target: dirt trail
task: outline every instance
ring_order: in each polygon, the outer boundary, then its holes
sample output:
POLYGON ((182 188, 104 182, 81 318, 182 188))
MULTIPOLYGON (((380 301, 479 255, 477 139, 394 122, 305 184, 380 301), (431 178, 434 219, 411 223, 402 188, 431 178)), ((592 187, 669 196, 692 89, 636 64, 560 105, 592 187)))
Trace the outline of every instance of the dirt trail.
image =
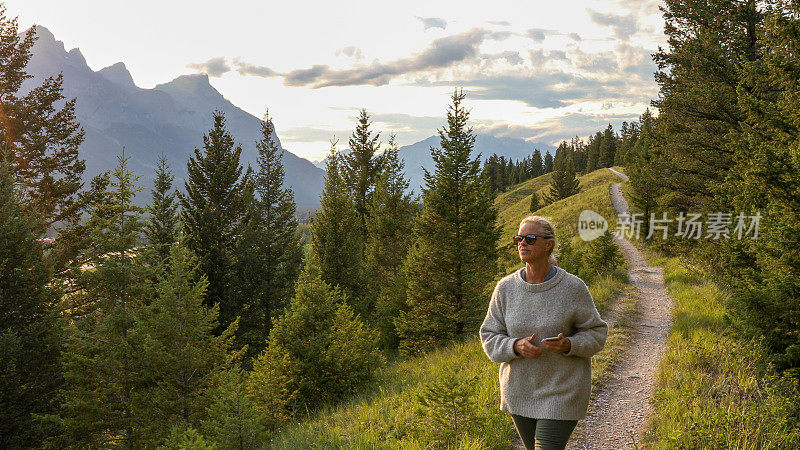
MULTIPOLYGON (((626 238, 614 237, 629 263, 628 277, 633 288, 631 295, 636 295, 636 312, 629 322, 632 330, 628 346, 591 403, 587 417, 579 423, 568 445, 567 449, 617 449, 634 448, 634 443, 640 446, 652 409, 650 402, 654 391, 655 376, 658 365, 664 353, 666 337, 671 325, 671 302, 663 281, 663 268, 648 266, 642 255, 626 238)), ((621 192, 620 183, 613 183, 611 187, 611 197, 618 214, 628 213, 628 204, 621 192)), ((512 449, 525 449, 518 437, 512 445, 512 449)), ((611 322, 616 314, 613 308, 605 319, 611 322)), ((612 170, 626 180, 624 175, 612 170)))

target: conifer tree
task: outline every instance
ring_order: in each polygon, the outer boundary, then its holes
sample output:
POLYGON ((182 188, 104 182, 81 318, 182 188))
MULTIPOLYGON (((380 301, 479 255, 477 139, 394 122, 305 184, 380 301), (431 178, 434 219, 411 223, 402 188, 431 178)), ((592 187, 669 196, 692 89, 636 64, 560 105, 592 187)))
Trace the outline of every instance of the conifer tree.
POLYGON ((364 315, 368 313, 367 306, 361 303, 364 286, 363 248, 364 243, 359 226, 359 219, 353 206, 354 201, 345 184, 342 174, 340 155, 336 153, 336 142, 332 142, 330 154, 327 160, 325 184, 320 199, 320 207, 311 219, 311 240, 315 263, 319 269, 323 280, 332 287, 340 287, 348 296, 348 300, 355 311, 364 315))
POLYGON ((544 162, 542 159, 541 151, 539 149, 535 149, 533 154, 532 161, 532 165, 531 178, 535 178, 541 176, 544 172, 544 162))
POLYGON ((216 388, 224 373, 239 354, 231 350, 237 323, 233 323, 218 336, 214 336, 219 310, 218 303, 210 308, 202 304, 207 284, 206 278, 198 274, 197 262, 189 250, 181 245, 175 244, 170 247, 170 264, 159 276, 154 301, 137 312, 134 330, 137 337, 138 351, 135 355, 141 374, 141 383, 137 390, 134 416, 139 417, 136 426, 141 432, 143 445, 154 446, 167 436, 173 425, 198 427, 206 416, 206 410, 212 402, 209 392, 216 388))
POLYGON ((79 157, 78 148, 84 139, 84 133, 75 119, 75 99, 64 100, 62 75, 47 78, 25 94, 20 94, 23 82, 31 77, 25 69, 31 57, 31 50, 36 38, 34 27, 19 35, 17 19, 6 18, 6 6, 0 3, 0 106, 3 116, 0 126, 0 140, 7 142, 14 157, 15 171, 17 179, 29 208, 39 215, 42 232, 52 225, 79 220, 77 197, 85 164, 79 157))
POLYGON ((544 165, 543 163, 544 171, 543 173, 549 173, 553 171, 553 157, 552 153, 548 152, 546 152, 544 159, 544 165))
POLYGON ((428 349, 451 338, 475 331, 484 314, 488 286, 496 275, 497 247, 500 229, 496 224, 497 214, 488 185, 480 178, 480 157, 473 159, 471 155, 475 140, 472 129, 467 127, 469 113, 463 105, 464 92, 455 91, 451 98, 452 102, 447 111, 447 126, 439 131, 442 149, 430 148, 435 166, 434 173, 425 172, 426 186, 423 190, 423 211, 414 224, 415 242, 406 261, 409 282, 408 297, 409 310, 401 313, 396 322, 403 352, 410 353, 428 349))
POLYGON ((562 141, 557 150, 554 165, 551 188, 549 194, 546 199, 547 203, 552 203, 576 194, 580 191, 580 183, 576 176, 568 145, 562 141))
POLYGON ((39 446, 48 433, 33 416, 52 414, 57 407, 57 393, 61 379, 60 355, 61 343, 61 326, 54 308, 58 296, 51 283, 51 276, 35 231, 40 227, 23 204, 20 192, 16 189, 12 163, 5 142, 0 142, 0 240, 0 349, 0 448, 22 448, 39 446))
POLYGON ((374 373, 385 361, 376 344, 377 334, 360 320, 346 303, 340 289, 332 288, 320 278, 318 271, 314 266, 306 266, 297 283, 295 296, 284 314, 276 320, 270 333, 268 346, 256 360, 249 381, 248 391, 259 409, 269 417, 274 424, 342 398, 358 386, 371 379, 374 373))
POLYGON ((208 394, 212 402, 207 411, 207 418, 202 421, 200 428, 205 436, 214 441, 223 444, 222 448, 243 449, 254 449, 267 442, 269 437, 267 428, 266 417, 260 412, 247 392, 248 373, 234 366, 231 370, 224 371, 215 383, 216 387, 208 394))
POLYGON ((208 278, 209 285, 205 301, 208 307, 220 303, 220 331, 228 327, 242 311, 241 296, 237 295, 237 276, 235 262, 238 239, 242 236, 251 192, 249 171, 244 174, 240 163, 241 147, 235 146, 234 139, 226 129, 224 114, 217 110, 213 115, 214 126, 203 138, 203 150, 197 149, 187 162, 188 176, 185 182, 185 194, 180 195, 182 225, 186 244, 199 258, 201 270, 208 278))
POLYGON ((178 206, 176 200, 176 193, 173 189, 172 185, 174 177, 168 165, 165 155, 161 154, 157 165, 151 204, 147 208, 150 215, 149 219, 145 225, 145 234, 157 257, 163 261, 169 257, 171 245, 179 240, 178 206))
POLYGON ((393 320, 405 302, 405 288, 403 284, 402 265, 412 243, 412 224, 418 208, 411 194, 406 193, 410 183, 404 176, 404 163, 399 157, 395 137, 391 136, 386 151, 382 154, 383 165, 372 199, 367 223, 368 239, 365 251, 365 257, 370 286, 368 298, 376 303, 367 305, 374 316, 374 322, 382 333, 384 345, 391 346, 396 342, 393 320))
MULTIPOLYGON (((736 215, 732 218, 731 231, 738 225, 737 215, 762 215, 757 239, 752 239, 753 231, 739 240, 735 234, 723 248, 726 257, 723 266, 729 282, 735 289, 733 297, 734 316, 742 329, 758 337, 768 350, 775 367, 800 379, 800 295, 800 212, 800 191, 797 186, 800 172, 798 111, 800 107, 800 70, 797 64, 797 50, 800 45, 800 30, 797 19, 800 7, 796 2, 781 0, 769 12, 763 32, 763 46, 757 59, 745 65, 738 99, 746 114, 742 137, 728 146, 733 152, 733 170, 728 175, 724 189, 733 202, 736 215)), ((753 221, 745 219, 747 226, 753 221)))
POLYGON ((603 139, 599 151, 599 167, 609 167, 613 166, 617 149, 617 138, 610 123, 603 133, 603 139))
POLYGON ((89 250, 93 268, 84 271, 81 277, 87 303, 92 303, 93 308, 85 310, 83 315, 75 319, 69 330, 65 360, 65 386, 62 416, 65 433, 58 445, 101 447, 111 445, 134 447, 143 439, 136 425, 142 417, 136 415, 136 388, 143 381, 135 356, 138 350, 133 330, 135 313, 145 302, 150 292, 146 286, 143 266, 134 255, 134 249, 139 246, 143 227, 140 217, 142 210, 131 203, 137 190, 136 178, 127 168, 127 159, 123 152, 102 202, 93 206, 93 214, 89 221, 91 233, 89 250))
POLYGON ((586 167, 586 173, 589 173, 601 167, 601 147, 603 143, 603 133, 598 132, 589 137, 589 141, 586 147, 587 160, 586 167))
POLYGON ((630 151, 628 158, 630 162, 627 167, 627 172, 629 176, 631 185, 631 202, 643 215, 647 219, 643 223, 643 231, 645 236, 649 235, 650 217, 656 210, 658 197, 661 192, 657 178, 659 177, 657 170, 658 166, 654 161, 652 136, 654 123, 654 119, 648 109, 641 117, 641 130, 636 141, 630 151))
POLYGON ((240 343, 249 345, 245 365, 264 348, 272 320, 288 302, 302 262, 302 243, 297 232, 297 223, 294 217, 295 207, 292 189, 283 189, 284 173, 282 162, 282 151, 273 139, 274 123, 267 113, 261 124, 261 139, 255 144, 259 154, 253 180, 255 198, 250 207, 249 219, 245 224, 246 229, 237 247, 237 271, 239 278, 237 289, 242 297, 243 310, 238 333, 240 343))
POLYGON ((587 163, 587 159, 586 148, 584 142, 577 136, 571 139, 570 145, 573 162, 576 173, 583 174, 587 173, 586 168, 587 163))
POLYGON ((734 163, 733 153, 726 145, 729 139, 741 131, 740 124, 745 117, 737 102, 737 95, 744 64, 758 58, 764 6, 767 2, 759 0, 738 1, 732 0, 716 0, 708 2, 686 2, 679 0, 666 0, 663 9, 668 46, 658 51, 653 57, 658 67, 655 78, 660 87, 659 98, 652 103, 659 111, 656 145, 656 151, 661 154, 659 161, 670 175, 659 179, 662 187, 674 192, 669 199, 670 206, 676 209, 723 208, 730 204, 720 188, 734 163))
POLYGON ((539 198, 536 192, 535 192, 531 194, 531 199, 529 207, 529 212, 533 212, 541 208, 542 206, 540 205, 539 198))
POLYGON ((479 430, 486 420, 481 415, 479 406, 476 401, 476 387, 478 380, 477 376, 460 380, 456 373, 447 373, 441 378, 435 380, 427 386, 422 393, 415 396, 422 413, 426 418, 427 427, 433 441, 446 448, 458 448, 464 437, 479 430))
POLYGON ((380 133, 373 136, 369 128, 371 124, 367 110, 362 108, 359 113, 357 125, 349 140, 350 152, 342 157, 341 171, 345 184, 353 197, 354 207, 359 220, 360 231, 363 239, 367 240, 367 233, 366 224, 368 212, 368 205, 381 169, 381 159, 375 155, 380 147, 379 139, 380 133))

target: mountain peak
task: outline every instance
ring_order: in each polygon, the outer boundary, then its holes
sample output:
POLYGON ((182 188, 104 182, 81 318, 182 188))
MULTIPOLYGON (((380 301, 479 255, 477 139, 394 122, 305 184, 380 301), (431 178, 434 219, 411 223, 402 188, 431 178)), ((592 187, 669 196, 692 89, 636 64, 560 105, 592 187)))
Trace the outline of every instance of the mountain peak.
POLYGON ((210 91, 217 92, 211 85, 207 74, 202 73, 198 74, 182 75, 167 83, 157 85, 155 89, 163 90, 169 92, 175 92, 183 94, 195 94, 210 91))
POLYGON ((56 39, 54 35, 50 30, 43 26, 39 25, 35 25, 33 26, 35 34, 40 41, 56 42, 56 39))
POLYGON ((119 62, 99 70, 97 73, 116 84, 128 87, 135 87, 135 84, 131 75, 124 63, 119 62))

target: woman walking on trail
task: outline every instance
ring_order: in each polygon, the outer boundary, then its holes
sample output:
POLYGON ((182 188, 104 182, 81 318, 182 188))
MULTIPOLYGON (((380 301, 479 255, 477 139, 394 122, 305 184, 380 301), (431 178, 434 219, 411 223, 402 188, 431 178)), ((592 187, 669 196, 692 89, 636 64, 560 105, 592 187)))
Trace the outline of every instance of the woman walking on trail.
POLYGON ((484 351, 492 361, 500 363, 501 410, 508 411, 526 448, 547 450, 564 448, 578 420, 585 417, 591 389, 590 357, 603 348, 609 327, 600 317, 585 283, 579 278, 556 266, 552 253, 557 242, 553 226, 547 219, 531 215, 521 221, 518 234, 513 238, 525 267, 501 279, 494 289, 486 316, 480 329, 480 337, 484 351))

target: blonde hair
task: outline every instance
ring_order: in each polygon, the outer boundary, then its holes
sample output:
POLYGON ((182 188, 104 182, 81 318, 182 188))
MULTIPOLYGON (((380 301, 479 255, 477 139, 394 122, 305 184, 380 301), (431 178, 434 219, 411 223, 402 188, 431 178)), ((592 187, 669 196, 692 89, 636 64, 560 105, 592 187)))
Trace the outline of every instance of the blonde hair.
POLYGON ((526 223, 533 223, 538 225, 542 233, 541 238, 554 241, 554 244, 548 252, 548 262, 552 265, 556 265, 557 261, 555 256, 553 256, 553 252, 558 244, 558 241, 556 237, 555 228, 549 218, 542 217, 542 216, 531 215, 522 219, 519 226, 521 228, 526 223))

